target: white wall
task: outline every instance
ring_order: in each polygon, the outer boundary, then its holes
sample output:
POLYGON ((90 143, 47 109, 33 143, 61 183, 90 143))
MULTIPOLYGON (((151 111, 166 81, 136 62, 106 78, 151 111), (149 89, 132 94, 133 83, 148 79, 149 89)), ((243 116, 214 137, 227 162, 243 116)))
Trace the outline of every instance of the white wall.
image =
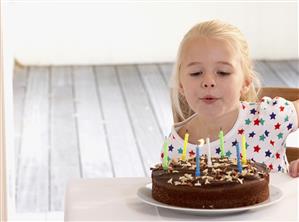
POLYGON ((259 59, 288 59, 298 57, 298 36, 297 3, 272 3, 165 3, 131 3, 102 3, 66 2, 62 3, 47 1, 33 2, 19 1, 9 1, 8 13, 13 19, 9 20, 9 24, 13 30, 11 37, 14 43, 14 55, 21 63, 28 64, 102 64, 152 62, 174 61, 178 45, 185 32, 195 24, 204 20, 216 18, 225 20, 238 26, 248 39, 253 57, 259 59))

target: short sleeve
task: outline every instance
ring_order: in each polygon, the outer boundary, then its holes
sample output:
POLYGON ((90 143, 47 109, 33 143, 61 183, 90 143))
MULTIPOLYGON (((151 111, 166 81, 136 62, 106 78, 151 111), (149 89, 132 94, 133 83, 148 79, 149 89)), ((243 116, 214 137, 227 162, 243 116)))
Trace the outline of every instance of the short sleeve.
POLYGON ((261 99, 259 113, 260 119, 261 119, 271 128, 275 131, 279 131, 288 132, 287 135, 288 134, 298 129, 298 122, 296 110, 293 103, 281 97, 276 97, 272 99, 269 97, 264 97, 261 99))

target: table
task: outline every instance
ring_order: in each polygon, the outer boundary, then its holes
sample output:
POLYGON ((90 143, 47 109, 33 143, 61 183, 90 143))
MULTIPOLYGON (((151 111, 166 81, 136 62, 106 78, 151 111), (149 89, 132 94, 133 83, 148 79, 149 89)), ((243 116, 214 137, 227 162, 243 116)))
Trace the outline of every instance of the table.
POLYGON ((219 220, 223 221, 246 220, 259 221, 263 220, 290 221, 297 221, 298 216, 297 212, 298 206, 298 184, 299 178, 291 178, 289 175, 280 173, 272 173, 270 176, 270 183, 279 187, 283 190, 285 196, 281 201, 273 205, 263 208, 255 210, 251 210, 236 214, 216 216, 203 216, 183 214, 172 210, 155 207, 142 202, 136 195, 138 188, 150 182, 151 178, 113 178, 91 179, 74 179, 68 182, 65 198, 65 221, 87 220, 97 220, 114 221, 118 220, 127 221, 151 221, 186 220, 190 221, 201 220, 219 220))

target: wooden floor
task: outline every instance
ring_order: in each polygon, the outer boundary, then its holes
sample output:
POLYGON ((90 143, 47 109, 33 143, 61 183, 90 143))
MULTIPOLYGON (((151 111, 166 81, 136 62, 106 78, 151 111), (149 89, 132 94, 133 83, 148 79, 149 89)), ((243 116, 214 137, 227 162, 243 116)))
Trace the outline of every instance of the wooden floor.
MULTIPOLYGON (((172 117, 169 94, 168 81, 172 68, 172 64, 140 64, 136 65, 98 66, 51 66, 41 67, 35 66, 16 68, 14 78, 14 98, 16 173, 16 203, 17 213, 63 211, 63 201, 66 183, 70 178, 123 177, 132 177, 149 176, 150 166, 159 161, 160 150, 162 143, 163 137, 169 133, 172 122, 172 117)), ((256 61, 256 70, 261 73, 264 86, 299 87, 299 68, 298 59, 289 61, 256 61)))

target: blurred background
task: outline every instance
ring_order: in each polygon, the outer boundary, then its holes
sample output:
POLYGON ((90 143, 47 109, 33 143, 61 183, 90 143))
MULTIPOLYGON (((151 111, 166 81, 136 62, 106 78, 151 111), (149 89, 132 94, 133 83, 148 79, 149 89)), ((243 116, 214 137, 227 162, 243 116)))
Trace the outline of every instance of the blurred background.
MULTIPOLYGON (((20 220, 63 220, 65 186, 71 178, 126 177, 150 176, 149 168, 159 161, 163 137, 169 133, 172 122, 172 115, 169 94, 169 80, 179 43, 187 31, 195 24, 210 19, 220 19, 236 25, 247 38, 256 69, 261 74, 263 86, 284 87, 299 87, 298 39, 298 2, 292 2, 219 2, 215 3, 199 2, 149 2, 127 1, 108 2, 94 1, 3 1, 1 6, 4 35, 4 41, 6 108, 7 148, 9 195, 9 209, 11 217, 20 220)), ((298 134, 289 137, 286 145, 299 147, 298 134)))

